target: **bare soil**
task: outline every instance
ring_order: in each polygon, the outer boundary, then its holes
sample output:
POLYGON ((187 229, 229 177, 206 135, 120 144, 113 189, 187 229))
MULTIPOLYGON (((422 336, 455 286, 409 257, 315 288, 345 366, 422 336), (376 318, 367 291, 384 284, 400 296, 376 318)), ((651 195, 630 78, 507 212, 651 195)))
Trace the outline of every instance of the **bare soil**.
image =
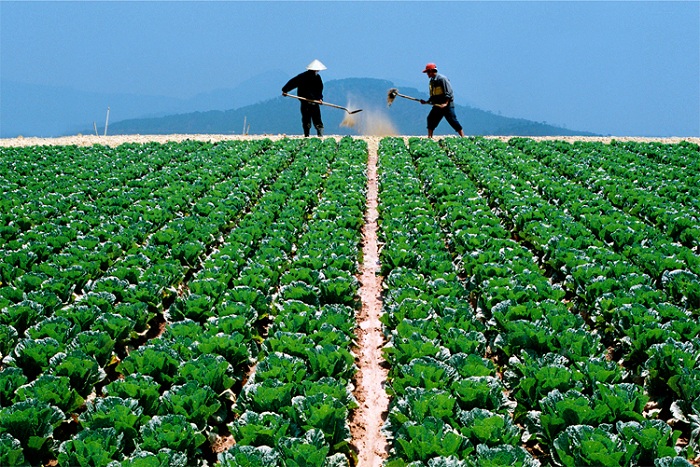
MULTIPOLYGON (((259 139, 267 138, 274 140, 285 138, 298 138, 302 136, 280 134, 248 135, 171 134, 169 134, 171 135, 119 135, 109 136, 81 135, 50 138, 30 137, 0 138, 0 147, 18 147, 40 145, 65 145, 88 146, 98 144, 108 146, 115 146, 126 143, 139 143, 156 142, 163 143, 171 141, 177 142, 186 140, 207 141, 214 142, 228 140, 259 139)), ((531 137, 535 140, 558 140, 571 142, 578 141, 593 141, 608 142, 612 140, 623 141, 652 141, 670 144, 676 144, 682 141, 686 141, 696 144, 700 144, 700 137, 678 137, 656 138, 615 136, 605 137, 584 137, 552 136, 550 137, 531 137)), ((364 136, 357 136, 369 142, 377 142, 384 136, 393 134, 390 128, 384 128, 379 132, 371 132, 363 130, 364 136)), ((494 138, 506 141, 512 138, 511 136, 495 136, 490 138, 494 138)), ((338 139, 342 136, 329 134, 328 138, 338 139)), ((436 139, 445 138, 439 135, 436 139)), ((410 137, 403 135, 404 139, 410 137)))
POLYGON ((367 176, 368 180, 367 201, 365 224, 363 228, 363 261, 360 278, 361 308, 356 329, 357 345, 355 351, 358 370, 355 380, 355 396, 359 405, 352 415, 350 422, 353 448, 358 456, 357 465, 363 467, 380 467, 388 456, 388 442, 382 431, 383 424, 388 411, 389 399, 384 388, 388 371, 384 362, 382 351, 385 341, 381 323, 379 319, 382 309, 382 279, 379 275, 379 245, 377 236, 378 202, 377 158, 378 141, 374 137, 368 141, 369 154, 367 176))

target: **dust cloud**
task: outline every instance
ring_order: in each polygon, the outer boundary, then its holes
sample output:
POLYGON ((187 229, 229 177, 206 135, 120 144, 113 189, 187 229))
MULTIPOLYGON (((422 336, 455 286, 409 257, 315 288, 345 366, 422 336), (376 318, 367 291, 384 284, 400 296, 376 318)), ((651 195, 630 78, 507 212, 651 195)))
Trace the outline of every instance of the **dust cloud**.
POLYGON ((351 110, 355 110, 359 108, 363 108, 362 112, 351 114, 347 113, 340 126, 355 129, 359 135, 366 136, 398 136, 399 132, 389 116, 383 110, 374 108, 364 108, 349 100, 347 108, 351 110))

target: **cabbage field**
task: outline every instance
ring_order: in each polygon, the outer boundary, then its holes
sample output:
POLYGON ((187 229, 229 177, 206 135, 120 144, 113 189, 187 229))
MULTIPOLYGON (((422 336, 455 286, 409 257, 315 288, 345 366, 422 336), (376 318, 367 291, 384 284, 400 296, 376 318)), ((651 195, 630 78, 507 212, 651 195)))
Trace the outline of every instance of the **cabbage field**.
MULTIPOLYGON (((0 149, 0 466, 29 465, 92 466, 359 466, 349 422, 356 408, 357 336, 370 149, 364 138, 285 138, 275 139, 10 147, 0 149)), ((387 439, 386 467, 698 465, 700 438, 700 146, 690 143, 464 138, 432 139, 387 137, 380 140, 377 155, 379 263, 387 395, 391 399, 382 429, 387 439)))

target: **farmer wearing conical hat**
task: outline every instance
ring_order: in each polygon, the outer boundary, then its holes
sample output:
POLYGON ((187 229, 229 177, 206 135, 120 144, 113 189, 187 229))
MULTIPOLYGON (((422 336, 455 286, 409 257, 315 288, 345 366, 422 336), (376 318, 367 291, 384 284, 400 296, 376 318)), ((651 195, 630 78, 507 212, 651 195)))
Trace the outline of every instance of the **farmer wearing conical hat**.
POLYGON ((419 101, 423 104, 431 104, 432 108, 427 118, 428 137, 432 138, 434 130, 444 117, 451 126, 460 136, 464 136, 463 129, 456 116, 454 102, 454 96, 451 84, 447 78, 443 75, 438 73, 435 63, 428 63, 423 71, 430 79, 429 85, 430 93, 430 97, 427 101, 422 99, 419 101))
MULTIPOLYGON (((307 99, 321 102, 323 98, 323 82, 318 72, 327 69, 319 60, 314 60, 306 67, 306 71, 299 74, 288 81, 281 90, 285 97, 288 92, 296 88, 298 96, 307 99)), ((302 124, 304 136, 308 137, 311 129, 312 123, 316 130, 318 136, 323 136, 323 125, 320 108, 319 104, 301 100, 301 107, 302 124)))

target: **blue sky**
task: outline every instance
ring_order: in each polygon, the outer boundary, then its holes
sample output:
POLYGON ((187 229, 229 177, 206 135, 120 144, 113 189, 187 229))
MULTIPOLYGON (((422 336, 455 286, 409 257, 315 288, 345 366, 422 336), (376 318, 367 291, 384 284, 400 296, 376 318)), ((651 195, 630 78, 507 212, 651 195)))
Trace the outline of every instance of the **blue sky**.
MULTIPOLYGON (((586 131, 623 136, 700 136, 700 1, 160 1, 0 1, 0 78, 7 81, 69 87, 90 92, 118 92, 186 98, 202 92, 235 86, 260 73, 276 69, 294 75, 316 57, 329 68, 321 74, 325 80, 358 77, 381 78, 427 90, 427 79, 421 72, 426 62, 434 62, 453 84, 457 102, 512 117, 520 117, 586 131)), ((259 96, 262 101, 276 96, 259 96)))

